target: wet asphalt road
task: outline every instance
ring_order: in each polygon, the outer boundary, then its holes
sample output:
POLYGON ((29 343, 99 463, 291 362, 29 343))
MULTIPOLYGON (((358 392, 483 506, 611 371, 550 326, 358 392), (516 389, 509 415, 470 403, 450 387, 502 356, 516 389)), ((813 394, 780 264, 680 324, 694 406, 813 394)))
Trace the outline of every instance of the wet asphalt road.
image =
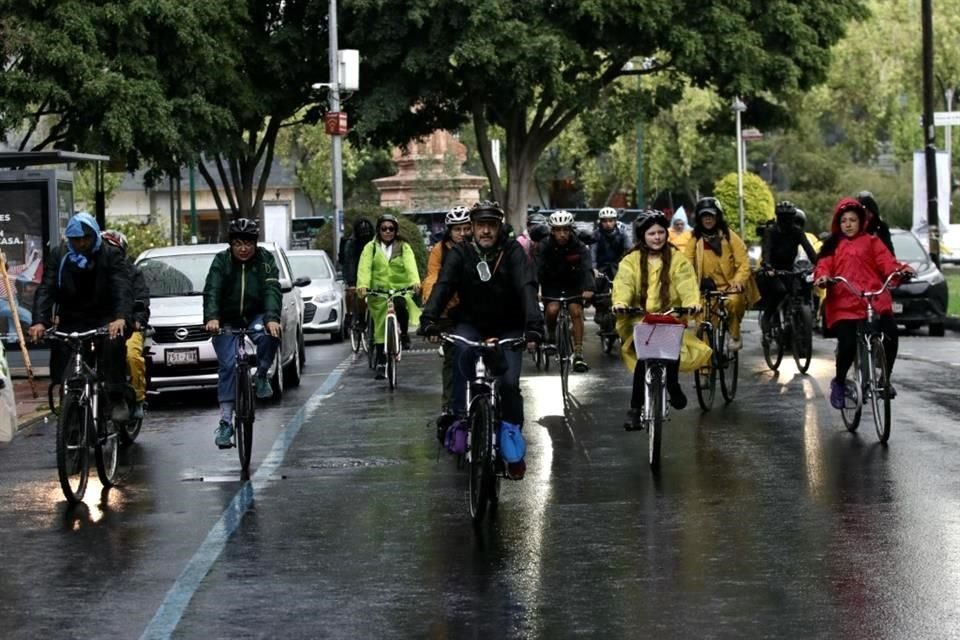
POLYGON ((207 394, 168 402, 153 410, 133 451, 127 482, 101 497, 94 475, 85 505, 67 510, 56 480, 52 424, 33 428, 0 451, 0 638, 310 638, 661 637, 960 638, 960 437, 958 433, 960 339, 903 338, 895 379, 898 389, 890 446, 878 446, 868 415, 859 435, 848 434, 824 397, 832 371, 832 342, 818 341, 810 376, 799 376, 788 359, 775 377, 763 365, 754 322, 748 322, 740 389, 734 404, 701 414, 689 379, 683 379, 692 404, 667 424, 661 473, 654 477, 646 464, 646 434, 621 431, 630 380, 618 359, 600 354, 594 339, 586 347, 593 371, 572 380, 573 401, 564 416, 557 376, 524 367, 528 477, 503 485, 500 510, 477 532, 468 523, 465 476, 444 453, 439 457, 429 422, 437 408, 440 360, 425 350, 404 357, 400 390, 390 393, 361 362, 351 365, 346 345, 310 345, 303 387, 258 412, 253 482, 240 484, 235 452, 218 452, 211 443, 216 410, 207 394))

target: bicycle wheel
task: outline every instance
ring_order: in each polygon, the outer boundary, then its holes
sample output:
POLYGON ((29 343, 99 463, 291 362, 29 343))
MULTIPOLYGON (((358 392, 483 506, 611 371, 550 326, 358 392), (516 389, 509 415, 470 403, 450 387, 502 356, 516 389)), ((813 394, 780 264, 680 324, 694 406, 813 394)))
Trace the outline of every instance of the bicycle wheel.
POLYGON ((358 354, 363 347, 363 332, 357 326, 355 322, 349 327, 351 348, 354 354, 358 354))
POLYGON ((572 349, 570 338, 570 329, 565 317, 561 316, 558 320, 557 333, 557 343, 562 391, 564 397, 568 396, 568 384, 571 365, 572 349))
POLYGON ((364 332, 364 344, 368 357, 368 365, 371 370, 376 369, 376 351, 374 337, 375 336, 372 315, 368 311, 367 315, 366 328, 364 332))
POLYGON ((468 448, 469 474, 469 491, 470 511, 474 524, 479 524, 483 520, 488 504, 492 500, 495 493, 495 452, 493 444, 494 414, 489 397, 482 395, 475 400, 470 412, 470 440, 468 448))
POLYGON ((532 359, 537 370, 541 370, 542 366, 542 360, 543 356, 542 351, 538 344, 537 350, 536 348, 530 355, 532 359))
POLYGON ((244 366, 237 371, 237 387, 234 417, 235 435, 237 450, 242 472, 245 477, 248 473, 251 457, 253 430, 255 411, 254 395, 252 381, 249 372, 244 366))
MULTIPOLYGON (((722 355, 718 358, 719 366, 719 375, 721 392, 727 404, 734 400, 738 386, 739 370, 739 351, 731 351, 724 349, 722 355)), ((727 330, 724 325, 720 340, 720 344, 725 344, 727 330)))
MULTIPOLYGON (((88 428, 94 433, 94 449, 97 472, 101 482, 106 487, 112 487, 117 475, 119 444, 118 430, 124 429, 123 425, 116 425, 113 421, 101 418, 100 425, 95 424, 93 420, 89 419, 88 428)), ((89 412, 88 417, 92 418, 89 412)))
POLYGON ((871 399, 874 422, 878 438, 881 443, 886 443, 890 437, 891 423, 891 399, 889 393, 889 380, 887 371, 885 350, 881 339, 875 336, 871 341, 872 362, 871 371, 871 399))
POLYGON ((80 403, 78 393, 74 392, 65 395, 57 425, 56 454, 59 481, 65 498, 71 503, 81 502, 87 485, 89 468, 89 445, 87 433, 88 423, 88 412, 80 403))
MULTIPOLYGON (((719 358, 715 350, 707 366, 697 369, 694 373, 696 391, 699 405, 703 411, 709 411, 712 407, 715 395, 717 372, 717 366, 719 358)), ((704 324, 698 328, 697 335, 698 339, 715 348, 714 331, 711 326, 704 324)))
POLYGON ((863 393, 861 364, 863 355, 863 347, 858 336, 857 358, 846 377, 845 383, 844 405, 841 410, 841 414, 844 424, 848 431, 855 432, 859 426, 864 402, 863 393))
POLYGON ((606 334, 601 336, 602 342, 603 350, 605 354, 610 354, 614 353, 615 348, 618 337, 614 334, 606 334))
POLYGON ((397 368, 400 352, 399 335, 398 331, 397 320, 395 316, 388 314, 386 319, 385 336, 386 368, 386 376, 388 381, 388 385, 391 390, 397 388, 397 368))
POLYGON ((663 382, 663 366, 659 365, 652 367, 648 365, 646 376, 651 376, 648 385, 648 401, 646 405, 650 418, 648 422, 649 440, 648 447, 650 469, 655 471, 659 469, 662 440, 662 432, 665 415, 665 396, 666 392, 663 382))
POLYGON ((804 304, 798 304, 795 310, 792 325, 792 349, 793 357, 798 368, 801 373, 806 373, 809 368, 812 357, 812 336, 813 316, 811 306, 804 304))
POLYGON ((780 313, 778 309, 772 316, 771 323, 762 337, 762 347, 765 361, 770 369, 775 372, 777 371, 782 359, 784 350, 784 346, 781 333, 782 324, 780 321, 780 313))

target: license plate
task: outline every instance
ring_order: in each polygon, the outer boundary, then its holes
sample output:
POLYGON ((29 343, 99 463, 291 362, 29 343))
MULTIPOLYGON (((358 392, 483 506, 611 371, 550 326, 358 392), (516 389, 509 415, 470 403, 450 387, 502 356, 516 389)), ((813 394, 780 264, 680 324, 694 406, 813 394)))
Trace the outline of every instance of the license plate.
POLYGON ((901 303, 894 302, 893 305, 893 311, 896 315, 903 312, 903 304, 901 303))
POLYGON ((167 366, 180 366, 197 364, 199 360, 198 353, 198 348, 189 348, 185 349, 169 349, 165 351, 165 361, 167 366))

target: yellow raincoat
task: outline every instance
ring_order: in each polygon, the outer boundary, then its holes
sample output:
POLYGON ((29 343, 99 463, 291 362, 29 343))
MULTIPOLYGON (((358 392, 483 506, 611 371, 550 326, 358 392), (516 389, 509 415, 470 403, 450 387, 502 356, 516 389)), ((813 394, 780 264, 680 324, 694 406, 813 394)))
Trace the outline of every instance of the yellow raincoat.
POLYGON ((729 238, 723 237, 721 241, 721 256, 717 256, 715 252, 706 247, 704 238, 694 239, 684 249, 685 255, 693 265, 698 282, 704 278, 710 277, 721 291, 732 285, 743 285, 743 294, 730 294, 726 305, 730 313, 730 334, 739 340, 741 322, 746 310, 754 305, 761 297, 751 271, 745 245, 739 236, 730 229, 729 238))
MULTIPOLYGON (((671 248, 670 289, 670 307, 693 307, 700 305, 699 283, 689 260, 678 250, 671 248)), ((623 258, 613 284, 612 305, 620 304, 630 307, 640 306, 640 259, 643 254, 639 251, 632 251, 623 258)), ((688 329, 684 333, 681 349, 680 370, 687 372, 706 366, 712 354, 710 347, 698 340, 693 332, 688 329)), ((622 342, 621 356, 629 371, 634 372, 637 360, 633 342, 633 325, 640 320, 640 316, 619 315, 615 326, 622 342)), ((645 309, 649 312, 656 313, 669 311, 660 307, 660 275, 663 261, 658 257, 648 256, 648 289, 645 309)))

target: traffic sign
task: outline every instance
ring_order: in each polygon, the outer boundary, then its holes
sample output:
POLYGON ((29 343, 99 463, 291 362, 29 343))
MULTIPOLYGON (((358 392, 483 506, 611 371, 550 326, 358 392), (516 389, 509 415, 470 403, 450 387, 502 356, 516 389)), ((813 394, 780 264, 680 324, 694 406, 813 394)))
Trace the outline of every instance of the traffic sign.
POLYGON ((960 111, 952 111, 948 112, 934 112, 934 126, 960 126, 960 111))
POLYGON ((755 128, 749 128, 743 130, 741 134, 742 139, 746 141, 757 140, 763 139, 764 135, 762 132, 755 128))

